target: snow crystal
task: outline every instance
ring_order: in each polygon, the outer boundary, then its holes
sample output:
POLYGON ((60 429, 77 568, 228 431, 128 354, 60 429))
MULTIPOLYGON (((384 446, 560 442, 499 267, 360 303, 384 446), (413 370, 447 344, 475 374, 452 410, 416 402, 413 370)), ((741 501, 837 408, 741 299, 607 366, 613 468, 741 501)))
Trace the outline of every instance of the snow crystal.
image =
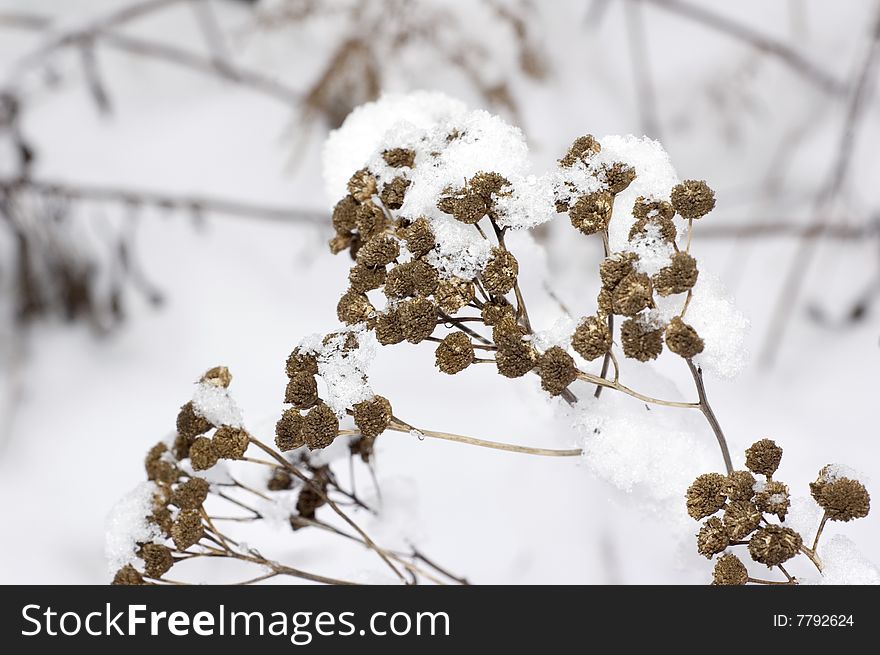
MULTIPOLYGON (((671 263, 671 257, 675 251, 673 245, 661 237, 659 225, 649 224, 645 228, 644 233, 637 235, 632 241, 628 243, 625 249, 638 255, 638 259, 635 265, 636 270, 641 273, 652 276, 671 263)), ((677 303, 681 306, 681 299, 677 303)))
POLYGON ((752 490, 756 493, 762 493, 768 484, 766 480, 757 479, 753 485, 752 490))
POLYGON ((148 522, 147 517, 153 512, 153 496, 159 489, 154 482, 148 481, 142 483, 119 500, 112 509, 107 520, 105 539, 105 553, 110 571, 114 573, 124 566, 135 562, 139 543, 154 542, 161 543, 161 531, 159 527, 148 522))
POLYGON ((535 332, 531 339, 532 344, 540 351, 544 352, 555 345, 569 351, 571 344, 571 338, 577 326, 577 321, 569 316, 561 316, 555 322, 549 329, 535 332))
POLYGON ((724 289, 719 279, 702 269, 693 290, 693 294, 685 319, 697 332, 704 339, 705 345, 703 352, 694 357, 694 362, 705 371, 722 379, 733 379, 744 369, 748 359, 748 351, 746 345, 746 337, 750 322, 737 308, 724 289))
POLYGON ((833 482, 840 479, 861 480, 865 478, 853 469, 845 465, 839 464, 830 464, 825 467, 823 467, 821 476, 825 482, 833 482))
POLYGON ((466 279, 472 279, 484 268, 491 254, 491 244, 488 240, 482 239, 474 229, 448 217, 438 217, 431 222, 437 246, 425 258, 426 262, 437 269, 441 276, 446 277, 457 276, 466 279))
POLYGON ((841 535, 836 535, 824 543, 820 542, 817 554, 822 562, 822 574, 818 584, 827 585, 880 585, 880 569, 861 554, 854 543, 848 538, 841 535))
POLYGON ((243 421, 241 410, 231 396, 228 389, 208 381, 200 381, 196 386, 192 400, 194 412, 207 420, 216 427, 224 425, 238 428, 242 427, 243 421))
POLYGON ((522 229, 534 227, 550 220, 557 214, 555 202, 556 198, 554 191, 557 176, 545 174, 541 176, 529 175, 525 177, 518 177, 511 180, 511 185, 502 190, 500 194, 492 194, 495 201, 499 225, 513 229, 522 229))
POLYGON ((322 395, 324 402, 341 418, 345 416, 347 410, 357 403, 372 398, 374 394, 368 382, 368 371, 376 352, 377 344, 375 335, 363 324, 344 328, 326 337, 319 335, 311 335, 300 342, 299 347, 302 353, 315 353, 318 365, 318 374, 326 386, 326 393, 322 395), (351 343, 353 336, 355 344, 351 343))
MULTIPOLYGON (((806 543, 813 538, 818 528, 821 517, 821 510, 814 500, 808 496, 795 496, 791 498, 789 510, 785 518, 783 525, 792 529, 799 533, 806 543)), ((766 485, 762 482, 762 488, 766 485)))

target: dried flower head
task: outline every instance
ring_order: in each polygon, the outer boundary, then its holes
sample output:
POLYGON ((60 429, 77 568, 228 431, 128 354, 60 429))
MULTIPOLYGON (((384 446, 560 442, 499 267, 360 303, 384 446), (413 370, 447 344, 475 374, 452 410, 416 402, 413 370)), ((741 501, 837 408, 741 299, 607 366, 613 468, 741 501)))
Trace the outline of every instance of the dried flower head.
POLYGON ((114 576, 112 583, 114 585, 126 585, 133 586, 146 584, 141 575, 132 565, 128 564, 118 570, 114 576))
POLYGON ((386 265, 394 261, 400 254, 400 249, 398 240, 389 235, 380 234, 373 237, 366 241, 357 252, 357 262, 370 267, 377 267, 386 265))
POLYGON ((674 317, 669 323, 666 328, 665 335, 665 341, 669 350, 684 358, 689 359, 702 352, 704 348, 704 341, 691 326, 682 321, 680 317, 674 317))
POLYGON ((781 447, 777 446, 775 442, 769 439, 763 439, 756 442, 745 451, 746 457, 746 466, 750 471, 771 477, 778 467, 780 463, 783 451, 781 447))
POLYGON ((563 349, 557 346, 553 346, 537 358, 538 371, 543 389, 554 396, 561 394, 569 385, 577 379, 577 370, 573 358, 563 349))
POLYGON ((730 552, 719 557, 716 561, 713 571, 713 585, 743 585, 747 584, 749 578, 747 569, 740 559, 735 555, 730 552))
POLYGON ((275 441, 276 445, 281 452, 286 452, 303 446, 305 442, 302 432, 304 419, 296 408, 291 408, 284 411, 281 417, 276 424, 275 430, 276 436, 275 441))
POLYGON ((363 436, 369 438, 375 438, 387 429, 392 419, 392 406, 386 397, 376 395, 370 399, 353 405, 353 416, 355 424, 363 436))
POLYGON ((632 318, 623 322, 620 329, 621 343, 625 356, 643 362, 655 359, 662 351, 662 342, 663 330, 652 326, 637 318, 632 318))
POLYGON ((249 435, 245 430, 238 428, 224 425, 217 429, 214 434, 212 440, 215 450, 219 458, 236 460, 243 457, 249 445, 249 435))
MULTIPOLYGON (((314 488, 309 484, 305 484, 298 495, 296 508, 298 516, 305 519, 314 520, 316 509, 324 505, 326 502, 325 498, 314 488)), ((291 524, 295 530, 302 525, 295 525, 292 517, 291 524)))
POLYGON ((156 579, 160 578, 173 567, 174 561, 171 551, 167 546, 161 544, 147 543, 142 546, 140 550, 140 556, 144 560, 145 564, 144 574, 148 577, 156 579))
POLYGON ((384 289, 386 297, 399 299, 416 295, 429 295, 435 291, 438 285, 438 275, 436 270, 422 260, 414 260, 394 267, 389 271, 384 289))
POLYGON ((519 265, 515 257, 508 251, 502 248, 496 247, 492 249, 492 254, 482 273, 482 280, 487 292, 498 295, 504 295, 513 289, 519 273, 519 265))
POLYGON ((463 223, 471 225, 480 221, 489 211, 489 206, 484 198, 478 194, 465 189, 459 190, 448 189, 440 199, 437 204, 438 209, 445 213, 450 214, 457 220, 463 223))
POLYGON ((406 192, 411 182, 402 176, 397 176, 384 185, 380 194, 380 199, 385 206, 389 209, 395 210, 400 208, 403 204, 406 192))
POLYGON ((365 294, 358 292, 353 289, 349 289, 340 299, 337 305, 337 317, 342 322, 351 325, 363 322, 369 319, 376 311, 365 294))
POLYGON ((433 249, 436 243, 434 234, 426 218, 422 217, 416 220, 404 230, 404 238, 407 248, 414 256, 419 257, 423 256, 433 249))
POLYGON ((402 167, 412 168, 414 164, 416 154, 414 150, 403 148, 393 148, 384 151, 382 154, 383 158, 388 165, 394 168, 404 168, 402 167))
POLYGON ((671 221, 675 213, 671 204, 665 201, 646 198, 640 195, 635 201, 632 212, 633 216, 637 219, 650 219, 652 218, 662 220, 671 221))
POLYGON ((811 493, 818 505, 824 509, 829 520, 840 521, 844 522, 867 516, 870 510, 870 497, 868 491, 861 482, 836 474, 835 467, 830 465, 823 468, 816 482, 810 484, 811 493))
POLYGON ((314 375, 307 373, 297 373, 290 377, 285 392, 284 402, 291 404, 298 409, 306 409, 317 403, 318 397, 317 381, 314 375))
POLYGON ((677 235, 677 231, 674 223, 671 218, 667 218, 661 215, 653 215, 646 217, 637 219, 632 226, 628 235, 628 240, 632 241, 638 237, 647 237, 651 236, 654 229, 656 233, 664 242, 673 243, 677 235))
POLYGON ((353 259, 357 248, 355 244, 359 239, 358 235, 350 234, 342 234, 338 233, 330 239, 328 243, 331 253, 335 255, 347 249, 349 249, 353 259))
POLYGON ((210 369, 203 374, 200 381, 205 383, 212 384, 219 387, 226 388, 230 386, 232 379, 232 375, 228 368, 224 366, 217 366, 210 369))
POLYGON ((465 369, 474 361, 475 355, 473 345, 469 337, 464 332, 453 332, 445 337, 437 347, 435 354, 436 366, 445 374, 455 374, 465 369))
POLYGON ((347 184, 347 190, 356 201, 361 202, 365 202, 376 192, 377 188, 376 178, 365 168, 363 168, 354 173, 347 184))
POLYGON ((286 361, 286 373, 289 378, 298 373, 308 373, 312 375, 318 375, 318 369, 316 355, 312 353, 303 353, 300 348, 295 348, 286 361))
POLYGON ((608 290, 609 289, 601 288, 597 296, 597 313, 600 317, 607 318, 612 313, 613 307, 613 292, 608 290))
POLYGON ((197 437, 190 447, 189 452, 190 461, 193 469, 196 471, 206 470, 211 468, 218 462, 219 455, 211 438, 204 437, 197 437))
POLYGON ((585 135, 575 139, 565 156, 559 160, 559 165, 566 168, 569 168, 579 161, 586 162, 594 155, 598 153, 601 149, 599 142, 591 135, 585 135))
POLYGON ((608 352, 612 344, 612 336, 606 321, 598 316, 587 316, 580 322, 575 330, 571 340, 572 346, 576 352, 588 361, 594 360, 608 352))
POLYGON ((335 413, 324 402, 319 402, 305 416, 302 428, 302 436, 309 450, 321 449, 330 445, 338 435, 339 429, 339 421, 335 413))
POLYGON ((404 301, 398 306, 399 324, 404 337, 410 343, 419 343, 430 336, 436 327, 437 313, 437 307, 432 301, 426 298, 420 297, 404 301))
POLYGON ((176 481, 181 474, 176 464, 173 460, 173 456, 164 443, 159 442, 150 449, 145 460, 145 467, 148 479, 159 482, 170 484, 176 481))
POLYGON ((644 309, 653 307, 653 291, 650 279, 647 275, 633 272, 629 274, 617 285, 612 293, 612 309, 615 314, 632 317, 644 309))
POLYGON ((781 564, 795 556, 803 544, 801 536, 792 529, 783 527, 770 525, 760 529, 749 540, 748 549, 753 560, 771 567, 781 564))
POLYGON ((788 486, 778 481, 768 481, 755 495, 754 502, 758 510, 764 513, 776 515, 780 521, 784 520, 790 505, 790 498, 788 486))
POLYGON ((603 288, 612 292, 619 283, 629 275, 634 272, 634 263, 638 258, 635 253, 625 252, 618 252, 612 254, 604 259, 599 268, 599 272, 603 288))
POLYGON ((732 501, 747 501, 752 499, 755 493, 754 489, 755 479, 752 473, 748 471, 739 470, 732 473, 727 476, 727 484, 726 491, 728 498, 732 501))
POLYGON ((679 251, 673 254, 669 265, 664 267, 653 276, 652 280, 655 290, 662 296, 666 296, 679 293, 683 293, 693 288, 698 278, 698 271, 696 260, 687 253, 679 251))
POLYGON ((456 277, 441 279, 435 288, 434 297, 440 309, 447 314, 453 314, 473 300, 475 296, 475 288, 473 282, 456 277))
POLYGON ((192 402, 188 402, 181 407, 177 417, 176 424, 178 433, 190 440, 210 430, 212 426, 209 421, 195 413, 192 402))
POLYGON ((489 206, 493 201, 493 194, 499 194, 505 187, 510 185, 509 180, 497 172, 481 172, 476 173, 470 180, 469 185, 470 189, 485 200, 489 206))
POLYGON ((375 329, 376 337, 380 344, 385 345, 392 345, 400 343, 404 340, 404 335, 400 323, 399 312, 395 307, 385 312, 378 314, 376 318, 375 329))
POLYGON ((386 270, 384 266, 372 268, 359 264, 357 264, 350 269, 348 277, 352 291, 363 293, 378 288, 384 284, 386 279, 386 270))
POLYGON ((181 510, 172 526, 171 533, 171 537, 177 549, 183 551, 195 544, 204 536, 204 528, 201 522, 201 517, 198 510, 181 510))
POLYGON ((358 207, 355 214, 356 227, 360 234, 361 238, 368 239, 383 231, 387 222, 385 214, 381 208, 372 201, 368 201, 358 207))
POLYGON ((493 327, 493 340, 497 348, 495 355, 497 369, 500 374, 506 377, 515 378, 523 376, 534 368, 537 354, 534 348, 530 343, 523 341, 526 331, 516 323, 515 319, 511 316, 500 321, 493 327))
POLYGON ((761 512, 757 509, 755 505, 748 501, 732 501, 726 506, 723 516, 723 523, 731 539, 736 540, 741 540, 758 528, 762 517, 761 512))
POLYGON ((702 180, 686 180, 672 188, 671 202, 676 212, 686 219, 697 219, 709 213, 715 207, 715 192, 702 180))
POLYGON ((696 520, 702 519, 715 513, 724 507, 726 499, 727 483, 725 476, 717 473, 707 473, 697 477, 687 490, 686 494, 687 510, 689 515, 696 520))
POLYGON ((721 552, 729 546, 730 538, 724 525, 720 519, 716 517, 712 517, 705 521, 697 535, 697 551, 706 558, 710 558, 716 554, 721 552))
POLYGON ((628 188, 636 176, 635 169, 630 165, 620 162, 615 162, 609 165, 607 164, 602 167, 602 173, 608 187, 608 191, 616 195, 621 193, 628 188))
POLYGON ((599 191, 580 196, 570 208, 569 215, 572 226, 586 235, 591 235, 606 229, 611 217, 613 202, 613 197, 609 192, 599 191))
POLYGON ((486 325, 491 327, 495 325, 506 317, 513 319, 515 314, 514 309, 510 303, 502 296, 493 296, 490 301, 485 303, 481 311, 481 318, 486 325))
POLYGON ((289 472, 284 468, 280 467, 276 467, 266 484, 266 488, 271 491, 281 491, 291 489, 294 482, 293 478, 289 472))
POLYGON ((337 234, 347 235, 357 228, 356 220, 356 216, 359 204, 351 195, 347 195, 335 205, 332 214, 332 224, 337 234))
POLYGON ((203 504, 206 499, 210 489, 210 485, 205 479, 198 477, 192 477, 185 482, 181 484, 172 492, 170 500, 171 503, 182 509, 197 509, 203 504))

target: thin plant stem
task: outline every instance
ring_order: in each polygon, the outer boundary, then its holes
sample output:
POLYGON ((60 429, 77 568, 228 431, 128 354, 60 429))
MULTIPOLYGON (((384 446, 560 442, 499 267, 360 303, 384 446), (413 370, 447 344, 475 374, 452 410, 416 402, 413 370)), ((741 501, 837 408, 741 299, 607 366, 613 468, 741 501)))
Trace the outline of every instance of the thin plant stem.
POLYGON ((705 417, 715 435, 724 460, 724 463, 728 474, 733 473, 733 466, 728 446, 721 427, 708 401, 703 381, 701 369, 693 363, 692 359, 688 358, 686 361, 695 383, 699 398, 699 402, 698 407, 705 417))

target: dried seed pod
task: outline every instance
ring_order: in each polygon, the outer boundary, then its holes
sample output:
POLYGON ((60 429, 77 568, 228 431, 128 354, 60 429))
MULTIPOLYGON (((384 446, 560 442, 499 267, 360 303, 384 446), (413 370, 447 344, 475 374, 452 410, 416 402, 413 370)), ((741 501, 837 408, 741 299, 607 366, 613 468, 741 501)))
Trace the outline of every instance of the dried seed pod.
POLYGON ((573 382, 577 379, 577 370, 573 358, 564 350, 557 346, 553 346, 537 358, 538 371, 543 389, 554 396, 561 394, 573 382))
POLYGON ((419 343, 431 335, 436 327, 437 313, 436 305, 430 299, 418 297, 401 303, 398 307, 399 324, 404 337, 410 343, 419 343))
POLYGON ((205 437, 197 437, 191 445, 189 452, 190 461, 193 469, 196 471, 206 470, 211 468, 217 463, 219 456, 213 443, 212 439, 205 437))
POLYGON ((178 433, 190 439, 205 433, 212 427, 209 421, 195 413, 192 402, 188 402, 181 407, 177 417, 176 424, 178 433))
POLYGON ((453 314, 473 300, 475 296, 475 288, 473 282, 456 277, 441 279, 435 288, 434 297, 440 309, 447 314, 453 314))
POLYGON ((358 250, 356 260, 363 265, 373 267, 384 266, 394 261, 400 255, 399 243, 395 238, 388 235, 377 235, 365 242, 362 247, 358 250))
POLYGON ((612 344, 612 336, 606 321, 597 315, 583 318, 575 330, 571 340, 572 348, 587 361, 593 361, 608 352, 612 344))
POLYGON ((496 247, 492 249, 492 254, 482 273, 482 281, 487 291, 493 294, 502 296, 513 289, 519 272, 519 266, 515 257, 508 251, 502 248, 496 247))
POLYGON ((394 148, 383 151, 382 157, 388 165, 394 168, 412 168, 414 164, 416 154, 414 150, 403 148, 394 148))
POLYGON ((348 243, 347 247, 352 261, 357 261, 357 256, 364 243, 364 239, 360 234, 354 233, 348 239, 348 243))
POLYGON ((559 165, 565 168, 569 168, 579 161, 586 162, 594 155, 601 151, 601 147, 598 141, 591 135, 583 135, 575 140, 564 157, 559 160, 559 165))
POLYGON ((650 279, 647 275, 639 273, 630 273, 617 285, 612 293, 612 309, 615 314, 631 317, 648 308, 653 307, 653 291, 650 279))
POLYGON ((230 386, 232 379, 232 375, 228 368, 224 366, 216 366, 205 372, 200 379, 200 382, 211 384, 218 387, 227 388, 230 386))
MULTIPOLYGON (((324 505, 326 501, 310 484, 305 484, 298 495, 296 508, 298 516, 302 518, 311 520, 315 519, 316 509, 324 505)), ((303 525, 295 525, 292 517, 291 524, 294 529, 297 529, 303 525)))
POLYGON ((775 473, 781 461, 783 450, 773 441, 769 439, 763 439, 756 442, 745 451, 746 457, 746 467, 754 473, 759 473, 764 475, 770 477, 775 473))
POLYGON ((704 350, 704 341, 691 326, 683 322, 680 317, 674 317, 667 326, 665 333, 665 341, 669 350, 688 360, 704 350))
POLYGON ((112 583, 114 585, 126 585, 133 586, 146 584, 141 575, 132 565, 128 564, 118 570, 114 576, 112 583))
POLYGON ((382 287, 386 280, 386 270, 384 266, 373 268, 367 267, 360 264, 357 264, 350 269, 348 277, 352 291, 363 293, 382 287))
POLYGON ((433 249, 436 243, 434 234, 427 219, 423 217, 416 219, 404 232, 404 238, 407 248, 414 256, 419 257, 423 256, 433 249))
POLYGON ((195 544, 204 536, 204 528, 201 522, 201 518, 200 513, 196 510, 181 510, 172 526, 171 533, 171 537, 177 549, 183 551, 195 544))
POLYGON ((347 195, 335 205, 332 214, 332 223, 335 231, 339 234, 348 234, 357 228, 356 215, 359 204, 351 195, 347 195))
POLYGON ((736 555, 727 553, 717 559, 713 572, 713 585, 743 585, 747 584, 749 576, 746 567, 736 555))
POLYGON ((636 176, 635 169, 630 165, 620 162, 602 165, 602 173, 610 193, 617 195, 627 189, 636 176))
POLYGON ((400 324, 399 313, 396 309, 392 309, 386 312, 378 314, 376 318, 375 329, 376 337, 380 344, 385 345, 391 345, 401 343, 404 339, 404 335, 400 324))
POLYGON ((408 297, 415 295, 415 285, 413 277, 413 266, 414 262, 407 262, 391 268, 387 275, 383 291, 388 298, 397 299, 408 297))
POLYGON ((637 219, 642 219, 655 218, 661 220, 671 221, 675 212, 672 205, 667 201, 651 199, 640 196, 635 201, 632 212, 633 216, 637 219))
POLYGON ((599 292, 597 296, 597 312, 599 316, 605 318, 612 313, 613 305, 613 292, 603 288, 599 292))
POLYGON ((759 527, 762 516, 760 511, 750 501, 732 501, 725 509, 723 516, 723 523, 731 539, 735 540, 739 540, 743 539, 759 527))
POLYGON ((493 296, 491 300, 485 303, 481 311, 481 318, 486 325, 491 327, 502 321, 507 317, 513 319, 515 313, 511 304, 502 296, 493 296))
POLYGON ((671 218, 667 218, 663 216, 657 215, 637 219, 632 226, 628 235, 628 241, 632 242, 635 239, 640 236, 645 237, 651 236, 651 230, 648 228, 654 228, 661 239, 669 243, 674 243, 677 235, 677 231, 674 223, 671 218))
POLYGON ((286 403, 292 404, 296 409, 307 409, 316 403, 318 399, 318 395, 317 382, 315 377, 308 373, 297 373, 291 377, 286 387, 284 401, 286 403))
POLYGON ((167 446, 163 443, 159 442, 150 449, 145 459, 145 467, 148 479, 154 481, 170 484, 176 481, 180 475, 180 471, 174 462, 168 460, 173 460, 173 456, 168 450, 167 446))
POLYGON ((803 543, 800 535, 792 529, 778 526, 771 525, 760 529, 749 540, 748 548, 752 559, 769 567, 778 566, 796 555, 803 543))
POLYGON ((438 208, 446 213, 450 213, 457 220, 465 224, 473 225, 479 222, 489 211, 489 207, 485 200, 478 194, 471 192, 459 192, 451 196, 444 196, 438 204, 438 208))
POLYGON ((381 434, 390 424, 392 417, 392 406, 386 397, 376 395, 371 399, 353 405, 353 416, 355 424, 363 436, 373 439, 381 434))
POLYGON ((330 445, 338 435, 339 429, 339 421, 335 413, 324 402, 320 402, 309 411, 304 419, 302 430, 303 439, 309 450, 324 448, 330 445))
POLYGON ((860 481, 838 475, 832 465, 823 468, 816 482, 810 484, 811 494, 816 501, 826 512, 828 519, 844 522, 867 516, 870 510, 870 497, 864 485, 860 481))
POLYGON ((455 374, 465 369, 474 361, 475 355, 473 344, 468 336, 462 332, 453 332, 444 338, 435 351, 435 362, 440 371, 447 374, 455 374))
POLYGON ((145 567, 144 574, 148 577, 156 579, 160 578, 173 567, 174 561, 171 551, 167 546, 161 544, 147 543, 142 546, 140 550, 140 555, 145 563, 145 567))
POLYGON ((337 305, 337 317, 341 322, 351 325, 367 321, 376 311, 365 294, 357 292, 353 289, 349 289, 340 299, 337 305))
POLYGON ((571 225, 587 236, 606 229, 610 220, 612 211, 613 197, 609 192, 599 191, 580 196, 570 208, 569 214, 571 225))
POLYGON ((235 460, 240 459, 244 456, 250 441, 248 433, 242 429, 224 425, 218 428, 213 435, 212 441, 215 450, 219 458, 235 460))
POLYGON ((634 265, 638 258, 635 253, 627 252, 618 252, 612 254, 604 259, 599 268, 600 277, 603 288, 612 291, 627 277, 631 274, 635 272, 634 265))
POLYGON ((175 459, 179 461, 189 457, 189 450, 193 440, 194 439, 177 433, 171 451, 175 459))
POLYGON ((755 495, 754 502, 758 510, 764 513, 776 515, 780 521, 784 520, 790 505, 790 498, 788 486, 778 481, 769 481, 755 495))
POLYGON ((152 513, 147 517, 148 522, 158 527, 163 535, 170 538, 170 533, 173 522, 170 510, 166 505, 154 504, 152 513))
POLYGON ((698 277, 698 271, 696 260, 687 253, 683 252, 677 252, 672 255, 670 264, 659 271, 651 278, 655 289, 662 297, 688 291, 694 287, 698 277))
POLYGON ((412 280, 414 292, 419 295, 427 296, 432 294, 437 290, 439 282, 439 278, 437 270, 427 263, 421 260, 416 260, 412 262, 412 280))
POLYGON ((397 176, 384 185, 380 194, 380 199, 387 208, 393 210, 400 209, 404 201, 406 192, 411 181, 401 176, 397 176))
POLYGON ((177 487, 171 495, 170 502, 178 507, 182 509, 198 509, 205 501, 210 490, 210 485, 205 479, 198 477, 192 477, 177 487))
POLYGON ((716 473, 707 473, 697 477, 687 490, 686 495, 687 513, 693 518, 697 520, 710 516, 723 508, 726 501, 727 481, 724 475, 716 473))
POLYGON ((387 222, 384 212, 380 207, 371 201, 368 201, 358 207, 356 211, 356 226, 362 239, 369 239, 383 232, 386 226, 387 222))
POLYGON ((302 433, 304 420, 297 409, 291 408, 284 411, 281 417, 276 424, 275 431, 276 435, 275 444, 281 452, 286 452, 300 447, 304 445, 305 441, 302 433))
POLYGON ((751 472, 742 470, 735 471, 727 476, 727 484, 726 491, 728 498, 732 501, 747 501, 752 499, 755 493, 754 486, 756 481, 751 472))
POLYGON ((662 339, 663 333, 662 329, 652 327, 636 317, 623 322, 620 329, 621 343, 625 356, 640 361, 645 362, 655 359, 662 351, 662 339))
POLYGON ((297 346, 291 353, 286 361, 286 373, 289 378, 298 373, 308 373, 314 375, 318 375, 317 359, 315 353, 305 353, 297 346))
POLYGON ((367 201, 376 192, 377 188, 376 178, 365 168, 363 168, 354 173, 347 184, 347 190, 356 201, 361 202, 367 201))
POLYGON ((351 248, 354 242, 355 235, 349 234, 337 233, 334 237, 329 240, 328 245, 331 253, 335 255, 347 249, 351 248))
POLYGON ((478 172, 469 180, 469 186, 472 192, 482 197, 489 207, 493 201, 492 194, 497 194, 505 187, 511 185, 508 179, 496 172, 478 172))
POLYGON ((715 207, 715 192, 702 180, 686 180, 672 188, 671 202, 676 212, 686 219, 697 219, 709 213, 715 207))
POLYGON ((495 355, 497 371, 505 377, 514 378, 523 376, 534 368, 537 354, 531 344, 522 340, 525 332, 512 317, 501 321, 493 327, 493 339, 497 348, 495 355))
POLYGON ((281 491, 291 489, 293 485, 293 478, 289 472, 285 469, 280 467, 276 467, 266 484, 267 489, 271 491, 281 491))
POLYGON ((697 551, 702 555, 709 559, 716 554, 721 552, 729 546, 730 538, 721 520, 716 517, 710 517, 703 525, 697 535, 697 551))

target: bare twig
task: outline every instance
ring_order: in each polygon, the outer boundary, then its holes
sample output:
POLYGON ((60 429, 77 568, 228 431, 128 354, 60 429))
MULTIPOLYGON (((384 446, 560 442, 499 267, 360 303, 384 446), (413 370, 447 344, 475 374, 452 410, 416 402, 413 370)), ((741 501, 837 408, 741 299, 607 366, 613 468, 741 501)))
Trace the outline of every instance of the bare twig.
POLYGON ((731 458, 726 440, 720 425, 708 401, 706 394, 702 376, 702 372, 699 367, 695 365, 691 359, 686 359, 690 371, 694 379, 700 400, 699 408, 706 418, 712 429, 715 435, 721 450, 727 472, 729 474, 733 473, 733 467, 731 458))

